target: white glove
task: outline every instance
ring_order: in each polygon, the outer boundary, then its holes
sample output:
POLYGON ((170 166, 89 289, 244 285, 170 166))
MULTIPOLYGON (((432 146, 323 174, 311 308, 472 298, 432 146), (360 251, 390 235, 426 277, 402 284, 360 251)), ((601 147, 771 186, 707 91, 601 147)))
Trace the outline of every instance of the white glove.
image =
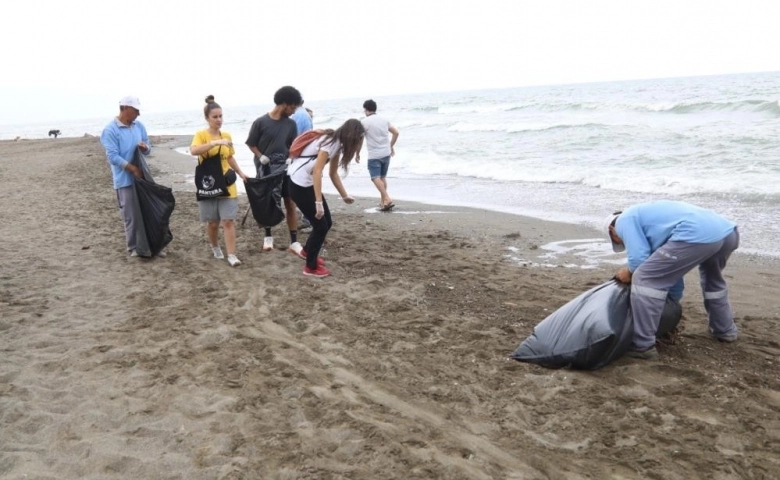
POLYGON ((270 163, 270 158, 265 155, 262 155, 260 158, 260 162, 262 165, 266 165, 270 163))
POLYGON ((354 198, 348 195, 345 196, 341 199, 347 204, 351 204, 354 202, 354 198))
POLYGON ((315 201, 316 212, 315 217, 317 219, 322 219, 324 215, 324 209, 323 202, 319 202, 315 201))
POLYGON ((287 167, 288 166, 291 164, 292 160, 292 158, 287 158, 285 164, 286 162, 287 167))

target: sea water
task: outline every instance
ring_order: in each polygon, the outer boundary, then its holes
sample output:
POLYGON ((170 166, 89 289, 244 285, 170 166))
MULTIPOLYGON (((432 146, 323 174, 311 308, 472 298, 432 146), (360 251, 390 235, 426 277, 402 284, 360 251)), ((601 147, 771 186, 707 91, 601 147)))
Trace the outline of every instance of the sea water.
MULTIPOLYGON (((743 251, 780 257, 780 148, 780 72, 648 80, 377 97, 378 111, 401 131, 388 176, 389 192, 400 209, 404 200, 477 207, 565 222, 597 225, 606 214, 638 202, 662 198, 682 200, 714 210, 740 224, 743 251)), ((246 107, 224 107, 225 129, 233 135, 239 163, 246 172, 254 172, 251 153, 243 143, 253 120, 273 107, 268 102, 246 107)), ((143 114, 141 118, 150 134, 191 134, 205 126, 201 108, 195 101, 191 111, 143 114)), ((306 106, 314 110, 314 128, 336 128, 347 119, 363 117, 363 98, 306 101, 306 106)), ((366 172, 366 153, 363 149, 361 164, 353 164, 344 182, 350 195, 379 197, 366 172)), ((98 135, 113 113, 108 113, 106 118, 65 122, 55 126, 66 136, 98 135)), ((49 129, 49 125, 0 126, 0 138, 43 137, 49 129)), ((326 192, 335 192, 327 181, 326 192)))

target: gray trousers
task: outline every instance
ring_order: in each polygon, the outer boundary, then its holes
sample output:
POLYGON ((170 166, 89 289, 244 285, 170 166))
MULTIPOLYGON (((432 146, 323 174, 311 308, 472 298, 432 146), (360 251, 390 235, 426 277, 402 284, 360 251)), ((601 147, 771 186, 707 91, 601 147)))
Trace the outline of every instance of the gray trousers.
POLYGON ((707 312, 710 332, 716 336, 736 334, 737 330, 728 297, 728 286, 723 276, 722 272, 731 254, 739 245, 739 233, 736 229, 721 241, 705 244, 696 244, 681 242, 668 242, 655 251, 648 259, 639 266, 633 274, 630 300, 634 326, 634 335, 632 349, 644 350, 653 346, 668 291, 687 273, 698 265, 705 308, 707 312))
POLYGON ((124 222, 127 248, 128 254, 136 249, 136 226, 135 210, 133 206, 135 203, 135 192, 133 187, 131 186, 116 189, 117 199, 121 215, 124 222))

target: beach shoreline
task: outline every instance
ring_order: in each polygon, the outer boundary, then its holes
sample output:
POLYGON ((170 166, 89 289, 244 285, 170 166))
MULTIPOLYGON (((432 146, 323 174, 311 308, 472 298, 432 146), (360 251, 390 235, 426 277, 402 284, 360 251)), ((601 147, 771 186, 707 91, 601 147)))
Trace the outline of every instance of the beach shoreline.
MULTIPOLYGON (((581 239, 601 239, 606 247, 606 236, 602 240, 600 232, 583 223, 540 219, 539 216, 531 216, 488 208, 465 205, 458 205, 402 200, 406 213, 411 212, 433 211, 468 215, 468 220, 464 221, 446 222, 447 228, 460 235, 472 235, 476 225, 480 225, 479 230, 490 230, 490 234, 513 234, 517 231, 509 226, 516 224, 520 227, 530 225, 532 230, 550 231, 556 242, 564 242, 581 239)), ((194 159, 180 151, 188 147, 192 137, 183 135, 156 135, 152 137, 154 148, 153 157, 159 147, 166 153, 155 158, 154 165, 161 171, 160 183, 171 186, 175 191, 194 192, 194 159), (171 150, 177 155, 169 155, 171 150)), ((765 267, 769 269, 780 268, 780 258, 767 254, 748 252, 739 249, 733 256, 737 263, 765 267)), ((378 195, 369 197, 352 195, 358 200, 358 209, 375 214, 371 206, 378 202, 378 195)), ((325 181, 323 187, 332 200, 335 190, 325 181)), ((613 263, 623 255, 611 255, 606 251, 608 263, 613 263)), ((542 245, 551 237, 537 237, 542 245)), ((604 252, 593 252, 598 257, 602 257, 604 252)), ((403 182, 393 178, 393 182, 403 182)), ((240 190, 239 194, 243 196, 244 192, 240 190)))
POLYGON ((508 356, 544 317, 582 292, 608 279, 621 257, 604 252, 606 242, 591 228, 475 209, 399 202, 397 213, 373 213, 376 198, 361 198, 352 206, 331 199, 334 222, 323 255, 334 276, 321 280, 302 276, 303 261, 281 249, 288 234, 279 226, 277 251, 262 253, 262 232, 250 219, 238 232, 239 268, 211 259, 192 190, 185 177, 195 164, 173 149, 190 137, 158 136, 149 162, 158 183, 172 186, 177 203, 170 225, 174 237, 165 259, 128 259, 105 154, 96 137, 0 143, 0 200, 4 207, 6 240, 0 246, 0 332, 3 336, 0 376, 0 478, 144 478, 231 479, 386 478, 390 479, 595 478, 770 478, 780 467, 780 344, 776 265, 771 260, 737 253, 725 271, 741 337, 735 344, 720 344, 709 337, 695 273, 688 277, 681 334, 673 345, 662 345, 659 362, 621 359, 597 372, 550 370, 509 360, 508 356))

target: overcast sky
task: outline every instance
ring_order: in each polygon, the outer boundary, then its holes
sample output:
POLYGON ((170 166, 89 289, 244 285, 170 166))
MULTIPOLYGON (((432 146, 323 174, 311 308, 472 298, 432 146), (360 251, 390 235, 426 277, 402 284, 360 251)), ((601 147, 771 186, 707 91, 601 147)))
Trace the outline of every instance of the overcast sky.
POLYGON ((780 1, 776 0, 586 0, 476 0, 472 1, 400 0, 385 2, 366 0, 155 0, 114 1, 108 0, 12 0, 2 5, 0 97, 0 125, 114 115, 120 97, 131 93, 140 97, 145 113, 199 109, 206 94, 214 94, 223 106, 268 105, 278 86, 295 85, 309 100, 520 86, 780 70, 780 1))

